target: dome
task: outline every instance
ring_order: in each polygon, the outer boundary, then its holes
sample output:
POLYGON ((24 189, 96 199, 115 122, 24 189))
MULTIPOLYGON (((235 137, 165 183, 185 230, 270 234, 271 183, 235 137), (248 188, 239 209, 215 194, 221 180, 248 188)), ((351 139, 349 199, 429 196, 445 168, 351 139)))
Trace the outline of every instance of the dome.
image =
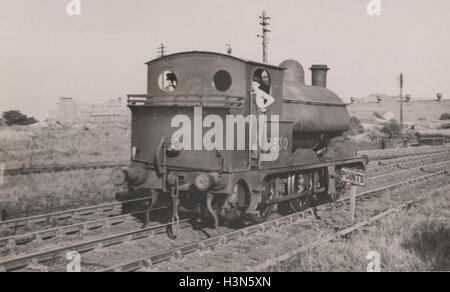
POLYGON ((288 59, 288 60, 283 61, 279 66, 287 69, 284 72, 284 80, 287 81, 294 82, 300 85, 305 85, 305 75, 303 66, 297 61, 292 59, 288 59))

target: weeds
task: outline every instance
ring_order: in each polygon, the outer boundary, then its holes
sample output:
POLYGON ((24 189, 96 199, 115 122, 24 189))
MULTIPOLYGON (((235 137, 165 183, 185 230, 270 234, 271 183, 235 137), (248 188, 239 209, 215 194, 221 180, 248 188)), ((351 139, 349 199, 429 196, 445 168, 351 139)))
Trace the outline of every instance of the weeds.
POLYGON ((391 215, 377 224, 354 233, 348 238, 342 238, 330 243, 325 244, 298 255, 287 261, 278 264, 269 270, 273 271, 365 271, 368 263, 366 256, 371 251, 377 251, 381 256, 381 271, 450 271, 450 227, 449 223, 450 213, 450 186, 432 195, 425 203, 414 208, 391 215))
POLYGON ((85 162, 93 161, 122 160, 126 160, 129 158, 130 140, 130 134, 129 125, 118 123, 111 124, 102 124, 89 126, 54 126, 40 127, 26 126, 0 127, 0 161, 6 162, 8 168, 12 168, 26 166, 43 164, 85 162))
POLYGON ((450 120, 450 113, 444 113, 440 116, 440 120, 450 120))
POLYGON ((0 201, 1 209, 7 213, 8 219, 62 210, 64 209, 81 207, 115 200, 115 193, 121 189, 114 187, 109 178, 110 170, 101 170, 88 170, 72 171, 60 173, 53 173, 12 176, 5 177, 4 183, 0 188, 0 201))

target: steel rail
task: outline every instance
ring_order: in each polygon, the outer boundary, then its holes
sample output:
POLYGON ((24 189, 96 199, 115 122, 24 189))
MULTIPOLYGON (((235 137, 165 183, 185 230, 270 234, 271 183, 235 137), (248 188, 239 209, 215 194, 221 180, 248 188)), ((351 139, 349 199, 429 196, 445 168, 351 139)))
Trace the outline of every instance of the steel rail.
MULTIPOLYGON (((82 252, 87 251, 93 248, 101 246, 107 246, 124 242, 125 241, 142 238, 155 233, 155 230, 161 231, 163 228, 164 230, 171 224, 162 224, 164 225, 153 226, 146 228, 128 232, 90 241, 75 244, 55 249, 33 253, 29 255, 19 256, 18 259, 8 259, 0 262, 0 266, 5 270, 17 268, 17 264, 19 263, 19 268, 25 262, 39 262, 49 260, 61 256, 61 251, 70 251, 74 250, 82 252)), ((415 178, 407 181, 371 190, 365 193, 372 193, 408 183, 411 183, 423 178, 433 177, 437 174, 447 173, 448 170, 444 171, 436 172, 419 178, 415 178)), ((187 223, 190 219, 186 219, 180 222, 183 224, 187 223)), ((333 204, 337 204, 343 200, 341 199, 333 204)), ((366 195, 362 193, 357 196, 359 197, 366 195)), ((137 199, 131 201, 138 201, 144 199, 137 199)), ((247 228, 254 228, 254 225, 247 228)), ((212 238, 207 240, 214 241, 212 238)), ((326 204, 319 207, 326 206, 328 205, 326 204)), ((395 173, 390 174, 395 176, 395 173)), ((377 178, 375 176, 371 179, 377 178)), ((311 212, 308 210, 304 212, 311 212)), ((289 215, 288 218, 293 215, 289 215)), ((279 218, 274 220, 280 220, 279 218)), ((235 232, 241 231, 243 230, 239 230, 235 232)), ((348 198, 343 199, 347 200, 348 198)))
POLYGON ((124 203, 129 203, 141 201, 150 200, 151 196, 147 197, 119 202, 115 202, 86 207, 56 212, 14 219, 4 221, 0 221, 0 232, 5 229, 14 229, 22 227, 29 225, 37 224, 61 220, 65 220, 75 216, 81 216, 90 215, 94 213, 102 213, 110 211, 114 211, 110 208, 118 207, 124 203))
POLYGON ((55 223, 58 221, 65 220, 69 219, 73 217, 79 217, 86 216, 98 213, 105 213, 109 212, 116 211, 125 203, 130 203, 150 200, 153 197, 151 196, 124 201, 108 203, 92 206, 49 213, 14 219, 9 220, 5 221, 0 221, 0 231, 7 229, 16 229, 20 227, 31 226, 35 224, 50 223, 55 223))
MULTIPOLYGON (((277 227, 282 224, 291 224, 296 221, 303 218, 308 215, 314 215, 314 209, 308 209, 308 210, 296 213, 279 218, 273 219, 260 224, 248 226, 241 229, 218 235, 213 237, 177 247, 150 255, 147 257, 141 258, 116 265, 99 270, 99 272, 122 272, 135 271, 144 268, 150 268, 154 265, 174 258, 178 258, 196 251, 202 251, 208 248, 218 245, 223 244, 241 237, 246 237, 251 234, 259 232, 264 232, 270 228, 277 227)), ((423 176, 367 191, 357 194, 357 199, 366 198, 379 192, 394 188, 419 182, 435 177, 449 174, 450 169, 448 169, 423 176)), ((335 206, 344 204, 351 198, 345 197, 333 203, 328 203, 317 207, 317 210, 327 210, 335 206)))
POLYGON ((246 272, 258 272, 263 271, 283 261, 286 261, 300 253, 305 252, 309 250, 317 247, 326 243, 331 242, 337 239, 345 236, 364 227, 372 225, 373 223, 382 219, 392 214, 416 204, 423 202, 426 199, 422 198, 423 199, 410 200, 397 206, 388 209, 380 213, 354 225, 344 229, 336 232, 336 234, 332 235, 326 236, 320 239, 299 247, 277 257, 267 260, 261 264, 253 267, 248 268, 246 272))
POLYGON ((404 149, 372 150, 360 150, 358 154, 367 155, 374 160, 386 160, 404 157, 413 156, 424 154, 430 154, 439 152, 446 149, 450 149, 446 144, 445 146, 441 146, 436 148, 432 148, 430 147, 413 149, 411 148, 404 149), (375 153, 377 152, 383 152, 381 153, 375 153))
POLYGON ((82 170, 97 169, 105 169, 123 166, 128 165, 130 161, 101 161, 97 162, 90 162, 78 164, 67 164, 45 165, 39 165, 30 167, 14 168, 8 168, 4 170, 4 176, 12 176, 25 175, 45 173, 52 173, 72 171, 82 170))
POLYGON ((422 165, 417 167, 409 168, 391 173, 381 174, 383 175, 378 175, 373 177, 369 177, 368 180, 373 180, 386 177, 389 176, 396 175, 416 170, 421 170, 425 167, 435 166, 443 164, 450 163, 450 159, 445 161, 432 163, 426 165, 422 165))
MULTIPOLYGON (((431 154, 424 154, 415 156, 399 158, 392 159, 392 162, 385 163, 379 164, 372 163, 377 161, 370 161, 367 169, 373 172, 376 172, 392 168, 396 168, 399 164, 403 165, 404 164, 412 164, 424 162, 434 159, 444 158, 450 155, 450 151, 442 151, 444 152, 440 152, 431 154), (418 159, 417 156, 421 156, 418 159)), ((381 163, 381 161, 378 162, 381 163)))
POLYGON ((0 238, 0 247, 8 247, 9 249, 13 249, 18 245, 24 245, 36 241, 40 242, 54 238, 62 239, 65 236, 76 234, 86 235, 89 231, 103 228, 106 233, 109 234, 111 227, 127 222, 135 221, 135 216, 169 208, 166 206, 162 207, 154 208, 147 210, 141 211, 110 217, 104 218, 63 226, 17 235, 8 236, 0 238))
MULTIPOLYGON (((5 259, 0 261, 0 271, 7 271, 25 267, 30 264, 34 264, 57 259, 65 256, 65 253, 70 251, 85 252, 95 249, 118 244, 147 237, 158 233, 165 232, 170 223, 127 232, 93 240, 73 244, 65 246, 10 258, 5 259)), ((146 266, 150 263, 158 263, 174 257, 178 257, 192 252, 196 250, 201 250, 237 238, 243 234, 249 234, 254 233, 262 229, 266 229, 273 225, 277 225, 283 222, 292 222, 294 218, 298 218, 302 217, 306 214, 312 214, 314 210, 310 209, 303 212, 293 214, 276 219, 271 220, 261 224, 249 226, 239 230, 233 231, 204 240, 198 242, 175 248, 152 255, 148 258, 124 264, 123 267, 132 267, 132 271, 146 266)), ((444 170, 380 188, 361 193, 357 195, 359 197, 395 187, 412 183, 445 174, 448 174, 448 170, 444 170)), ((350 198, 345 198, 336 202, 323 205, 318 207, 320 209, 340 203, 350 198)), ((189 226, 190 219, 180 220, 180 228, 184 228, 189 226)), ((122 266, 114 267, 105 270, 122 270, 122 266)))
MULTIPOLYGON (((157 225, 144 228, 97 239, 76 243, 73 244, 23 255, 21 255, 0 260, 0 272, 13 270, 25 267, 30 264, 34 264, 57 259, 65 256, 66 253, 72 251, 76 251, 80 253, 86 252, 98 248, 102 248, 118 244, 147 237, 152 235, 166 232, 171 223, 167 223, 165 224, 157 225)), ((189 226, 190 219, 184 219, 179 221, 179 224, 178 228, 185 228, 189 226)))
MULTIPOLYGON (((132 221, 134 216, 168 208, 166 207, 153 208, 149 210, 144 210, 128 214, 121 215, 89 221, 63 226, 27 233, 17 235, 13 235, 0 238, 0 247, 8 246, 10 249, 14 249, 16 245, 21 245, 36 241, 40 242, 44 240, 48 240, 54 238, 61 238, 67 235, 71 235, 77 233, 84 235, 89 231, 95 229, 104 228, 108 234, 111 227, 126 222, 132 221)), ((425 167, 433 166, 448 163, 450 163, 450 160, 446 161, 408 169, 392 173, 380 175, 368 178, 369 181, 381 178, 386 176, 390 176, 399 174, 414 170, 421 169, 425 167)))

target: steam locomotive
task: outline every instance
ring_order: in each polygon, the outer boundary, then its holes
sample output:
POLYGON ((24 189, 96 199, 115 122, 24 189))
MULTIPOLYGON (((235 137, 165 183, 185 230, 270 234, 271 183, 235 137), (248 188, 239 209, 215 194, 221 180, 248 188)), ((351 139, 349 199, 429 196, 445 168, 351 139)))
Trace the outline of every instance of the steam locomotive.
POLYGON ((336 94, 326 88, 327 65, 312 65, 312 86, 306 85, 304 68, 296 60, 287 60, 276 66, 212 52, 193 51, 178 53, 161 57, 146 63, 148 70, 147 94, 129 94, 127 101, 132 113, 131 132, 131 163, 129 167, 114 170, 111 176, 113 183, 118 186, 127 184, 129 196, 137 191, 152 196, 151 208, 162 197, 172 205, 170 216, 174 225, 179 218, 178 211, 182 209, 195 213, 200 220, 216 226, 225 222, 244 220, 260 223, 265 221, 275 208, 299 212, 319 203, 337 200, 345 190, 345 184, 340 181, 340 168, 345 167, 365 169, 368 162, 367 156, 358 157, 354 143, 344 137, 343 133, 349 129, 350 121, 346 105, 336 94), (256 136, 260 137, 259 129, 266 129, 267 138, 266 149, 251 146, 253 125, 248 116, 263 117, 264 126, 259 126, 256 136), (259 89, 273 97, 274 101, 264 113, 256 104, 252 80, 261 80, 259 89), (271 150, 276 149, 275 159, 263 159, 271 150), (219 127, 213 130, 220 119, 227 128, 219 127), (206 139, 213 146, 204 144, 206 139))

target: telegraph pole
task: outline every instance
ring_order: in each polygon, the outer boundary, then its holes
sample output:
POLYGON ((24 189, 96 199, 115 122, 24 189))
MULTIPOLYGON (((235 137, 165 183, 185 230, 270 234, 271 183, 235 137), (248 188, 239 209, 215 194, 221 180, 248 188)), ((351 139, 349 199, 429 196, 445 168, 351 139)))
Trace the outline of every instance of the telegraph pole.
POLYGON ((403 73, 400 73, 399 77, 398 77, 400 89, 400 127, 403 128, 403 86, 404 82, 403 77, 403 73))
POLYGON ((270 32, 270 30, 268 29, 270 17, 267 16, 265 11, 263 11, 261 16, 258 17, 261 19, 260 25, 262 26, 262 31, 263 33, 261 37, 261 35, 257 35, 257 36, 262 38, 263 54, 263 61, 264 63, 268 63, 268 32, 270 32))
POLYGON ((164 55, 166 51, 166 47, 162 42, 159 47, 157 49, 158 51, 157 52, 159 56, 160 57, 164 57, 164 55))

